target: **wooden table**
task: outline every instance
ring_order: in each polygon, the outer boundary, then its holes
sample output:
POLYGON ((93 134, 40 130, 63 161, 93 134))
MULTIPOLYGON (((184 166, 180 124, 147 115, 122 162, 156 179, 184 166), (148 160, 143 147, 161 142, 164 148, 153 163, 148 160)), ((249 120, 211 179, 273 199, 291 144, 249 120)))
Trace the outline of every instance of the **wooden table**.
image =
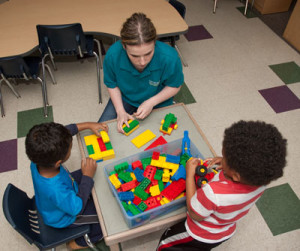
POLYGON ((188 30, 188 26, 176 10, 165 0, 10 0, 0 5, 0 57, 29 54, 37 48, 38 44, 38 38, 36 28, 36 24, 65 24, 78 22, 82 24, 84 32, 91 34, 95 34, 106 35, 114 37, 119 37, 121 27, 125 20, 135 12, 143 12, 151 19, 156 27, 158 35, 161 37, 173 34, 180 34, 184 33, 188 30))
MULTIPOLYGON (((119 206, 110 189, 106 178, 104 174, 104 166, 111 163, 134 154, 142 152, 146 148, 156 139, 163 134, 159 131, 160 123, 167 113, 172 113, 177 117, 178 125, 178 129, 173 131, 171 135, 165 135, 167 142, 182 138, 185 130, 189 130, 189 137, 203 156, 205 158, 215 156, 215 153, 201 130, 184 104, 178 104, 171 106, 155 110, 144 120, 140 122, 140 127, 129 136, 122 135, 116 131, 116 120, 109 121, 109 135, 116 157, 113 159, 98 163, 98 169, 94 178, 95 182, 93 192, 93 196, 104 237, 106 244, 113 250, 119 250, 118 243, 138 237, 165 228, 174 224, 186 217, 186 206, 160 217, 152 220, 144 225, 135 228, 129 229, 123 217, 119 206), (132 139, 149 128, 157 137, 139 149, 134 146, 131 142, 132 139)), ((83 137, 92 134, 88 129, 78 134, 78 141, 81 151, 83 157, 88 156, 87 151, 83 146, 82 142, 84 142, 83 137)))

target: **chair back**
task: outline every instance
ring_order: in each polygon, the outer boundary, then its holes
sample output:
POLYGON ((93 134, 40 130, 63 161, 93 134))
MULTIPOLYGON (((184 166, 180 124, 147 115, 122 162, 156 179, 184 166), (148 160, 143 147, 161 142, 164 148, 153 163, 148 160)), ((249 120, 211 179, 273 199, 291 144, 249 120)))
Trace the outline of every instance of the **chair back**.
POLYGON ((183 19, 185 18, 186 10, 186 8, 184 4, 176 0, 170 0, 169 3, 176 9, 183 19))
POLYGON ((2 77, 9 78, 13 78, 18 79, 22 78, 26 79, 30 78, 32 74, 31 73, 29 66, 27 64, 21 56, 13 56, 15 57, 10 57, 0 58, 0 73, 2 77))
POLYGON ((28 198, 27 194, 13 185, 9 183, 4 193, 3 200, 3 211, 5 216, 7 220, 17 232, 19 232, 31 245, 35 239, 38 239, 38 233, 31 230, 36 228, 36 223, 33 222, 37 219, 35 214, 30 212, 36 212, 35 206, 34 199, 28 198), (30 218, 34 221, 30 223, 30 218))
POLYGON ((11 184, 8 184, 3 197, 3 211, 5 216, 7 220, 17 232, 19 232, 30 244, 34 243, 40 250, 46 250, 57 246, 82 236, 90 232, 90 225, 85 225, 79 226, 75 228, 55 228, 45 225, 41 216, 36 208, 35 201, 34 197, 30 199, 25 192, 11 184))
POLYGON ((82 27, 80 23, 73 23, 75 24, 55 25, 37 25, 37 30, 39 41, 39 47, 43 55, 47 54, 54 55, 65 55, 63 56, 72 55, 80 55, 87 52, 87 48, 85 35, 84 35, 82 27))

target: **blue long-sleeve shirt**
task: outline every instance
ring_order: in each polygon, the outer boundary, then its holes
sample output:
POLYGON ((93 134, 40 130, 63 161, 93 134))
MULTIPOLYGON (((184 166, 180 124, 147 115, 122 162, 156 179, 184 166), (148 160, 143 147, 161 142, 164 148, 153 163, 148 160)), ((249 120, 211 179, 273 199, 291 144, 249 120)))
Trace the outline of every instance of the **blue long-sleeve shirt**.
MULTIPOLYGON (((46 225, 58 228, 62 228, 70 225, 75 221, 78 214, 81 214, 85 207, 93 186, 94 182, 92 178, 87 176, 83 176, 79 185, 77 183, 72 177, 68 170, 61 165, 59 174, 51 178, 46 178, 40 175, 35 163, 31 163, 31 170, 35 193, 35 197, 37 208, 41 215, 46 225)), ((78 127, 74 124, 66 126, 73 136, 78 132, 78 127)))

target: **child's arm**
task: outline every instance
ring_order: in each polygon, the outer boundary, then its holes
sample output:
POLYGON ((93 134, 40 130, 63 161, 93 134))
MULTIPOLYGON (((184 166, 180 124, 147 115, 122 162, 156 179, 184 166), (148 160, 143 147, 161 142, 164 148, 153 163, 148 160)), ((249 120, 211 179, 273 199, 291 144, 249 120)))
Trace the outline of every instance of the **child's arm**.
POLYGON ((200 163, 200 160, 196 158, 193 158, 187 162, 186 169, 186 201, 188 212, 191 218, 197 221, 201 221, 204 219, 203 218, 196 214, 192 209, 190 205, 192 197, 196 192, 195 176, 195 172, 196 168, 200 163))
POLYGON ((99 131, 100 129, 105 131, 108 132, 108 127, 106 123, 89 122, 83 122, 85 123, 80 123, 76 124, 79 132, 86 129, 90 129, 92 131, 98 136, 100 136, 99 131))
POLYGON ((82 171, 82 175, 81 181, 79 185, 79 191, 77 195, 82 199, 82 210, 78 213, 80 214, 83 212, 86 206, 87 201, 90 196, 94 183, 93 178, 97 168, 97 165, 95 160, 90 158, 85 158, 87 159, 82 159, 81 167, 82 171))

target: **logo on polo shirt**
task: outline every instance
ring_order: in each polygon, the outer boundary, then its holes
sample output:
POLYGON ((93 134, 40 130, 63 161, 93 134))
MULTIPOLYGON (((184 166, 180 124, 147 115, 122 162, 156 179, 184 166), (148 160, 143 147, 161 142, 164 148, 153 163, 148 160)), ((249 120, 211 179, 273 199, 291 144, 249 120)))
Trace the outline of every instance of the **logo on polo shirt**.
POLYGON ((149 80, 149 85, 154 86, 155 86, 155 87, 159 85, 160 84, 159 80, 158 82, 156 82, 149 80))

